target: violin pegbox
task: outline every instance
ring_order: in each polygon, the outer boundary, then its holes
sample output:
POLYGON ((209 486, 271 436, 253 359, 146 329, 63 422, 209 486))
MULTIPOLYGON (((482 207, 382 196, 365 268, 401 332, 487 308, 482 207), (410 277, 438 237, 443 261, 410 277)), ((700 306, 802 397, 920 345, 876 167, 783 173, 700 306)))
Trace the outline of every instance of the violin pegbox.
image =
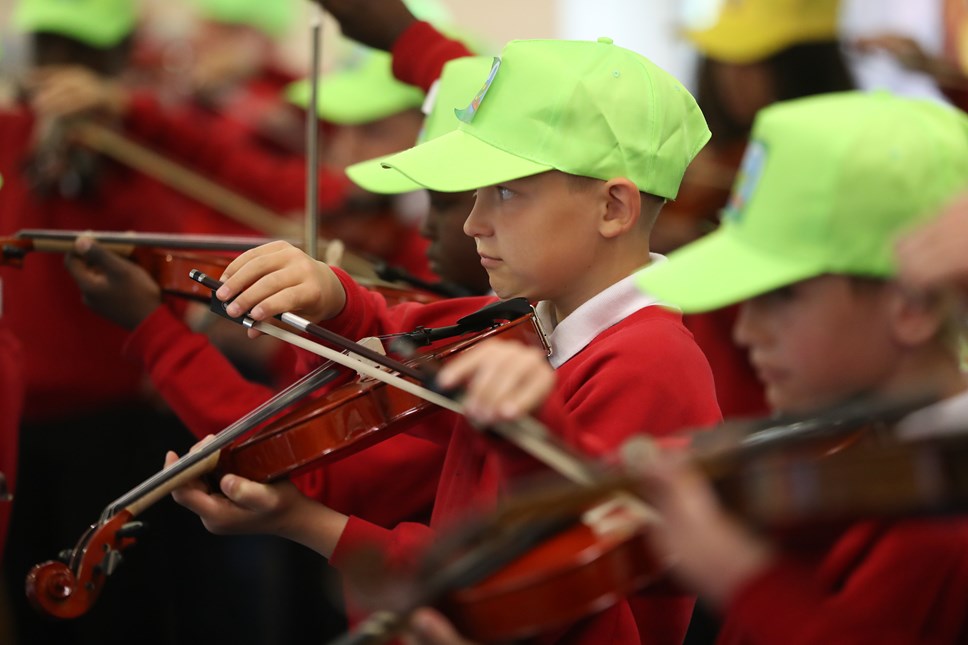
POLYGON ((67 562, 49 561, 33 566, 26 579, 26 594, 32 605, 39 611, 47 615, 62 619, 76 618, 86 613, 95 602, 108 576, 112 575, 122 561, 121 551, 135 544, 135 536, 143 527, 142 522, 133 522, 131 513, 125 510, 104 523, 92 525, 73 550, 68 552, 67 562))

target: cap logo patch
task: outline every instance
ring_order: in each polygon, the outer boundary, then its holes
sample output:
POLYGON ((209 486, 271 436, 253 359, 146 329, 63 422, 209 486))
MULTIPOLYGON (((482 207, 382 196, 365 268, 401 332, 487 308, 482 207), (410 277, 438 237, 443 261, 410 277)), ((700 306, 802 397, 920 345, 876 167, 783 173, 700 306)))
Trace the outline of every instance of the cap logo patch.
POLYGON ((760 141, 753 140, 749 143, 740 168, 728 203, 722 214, 723 221, 738 222, 759 181, 767 155, 766 146, 760 141))
POLYGON ((455 113, 458 119, 466 123, 471 123, 485 96, 494 80, 495 77, 501 64, 501 58, 495 57, 489 74, 483 86, 471 102, 468 107, 461 109, 455 109, 455 113))

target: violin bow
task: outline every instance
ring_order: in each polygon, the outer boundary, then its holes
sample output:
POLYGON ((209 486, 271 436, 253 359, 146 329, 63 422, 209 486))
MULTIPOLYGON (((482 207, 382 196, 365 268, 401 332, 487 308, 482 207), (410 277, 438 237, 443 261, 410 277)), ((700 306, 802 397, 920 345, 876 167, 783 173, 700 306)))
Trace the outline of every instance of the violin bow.
MULTIPOLYGON (((287 312, 276 316, 278 320, 295 329, 341 348, 346 354, 288 331, 268 322, 257 322, 246 315, 234 321, 298 347, 456 413, 464 416, 464 408, 460 402, 424 385, 428 375, 419 370, 352 341, 292 313, 287 312), (398 376, 365 362, 370 361, 403 376, 398 376)), ((487 427, 566 477, 581 485, 592 485, 601 478, 598 469, 564 445, 542 424, 530 416, 511 422, 500 422, 487 427)), ((223 284, 199 271, 192 271, 189 277, 215 292, 223 284)), ((220 306, 224 308, 224 303, 214 300, 220 306)))
POLYGON ((310 92, 306 120, 307 177, 305 227, 305 251, 313 259, 318 259, 319 185, 318 93, 321 61, 321 24, 322 12, 321 8, 311 6, 310 35, 311 52, 310 63, 310 92))

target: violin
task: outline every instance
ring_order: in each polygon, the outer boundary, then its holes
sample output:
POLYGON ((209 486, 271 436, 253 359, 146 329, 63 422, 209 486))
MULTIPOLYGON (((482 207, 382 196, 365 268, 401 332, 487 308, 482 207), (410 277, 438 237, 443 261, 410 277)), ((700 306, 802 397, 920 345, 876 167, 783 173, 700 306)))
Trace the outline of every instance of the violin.
MULTIPOLYGON (((272 481, 301 473, 354 453, 407 429, 437 409, 434 404, 411 393, 375 380, 363 378, 354 380, 330 393, 325 403, 307 400, 250 438, 238 443, 221 456, 217 469, 218 476, 231 472, 256 481, 272 481)), ((415 356, 407 363, 418 370, 428 365, 441 363, 479 343, 494 337, 513 340, 547 349, 533 314, 527 313, 504 323, 415 356)))
MULTIPOLYGON (((57 230, 47 229, 23 229, 12 236, 0 239, 0 266, 21 267, 27 254, 31 252, 67 253, 73 250, 75 240, 82 235, 90 236, 110 250, 131 260, 149 272, 165 293, 207 303, 209 299, 209 291, 188 277, 193 268, 209 274, 221 274, 238 253, 271 242, 273 238, 256 236, 184 235, 179 234, 57 230)), ((424 288, 415 288, 384 280, 377 276, 375 268, 371 264, 368 272, 373 277, 361 276, 356 279, 361 285, 384 296, 390 305, 408 302, 428 303, 439 300, 442 296, 424 288)), ((330 259, 337 266, 341 263, 342 257, 338 254, 330 259)))
MULTIPOLYGON (((509 499, 504 506, 482 518, 470 518, 459 531, 441 537, 412 574, 383 596, 386 604, 336 644, 384 643, 404 628, 410 613, 420 606, 434 606, 447 615, 461 634, 477 642, 500 642, 524 638, 564 627, 662 579, 672 564, 658 560, 648 540, 652 518, 631 515, 614 501, 615 492, 637 493, 639 484, 633 476, 601 469, 593 484, 561 483, 509 499)), ((913 441, 900 441, 891 431, 891 423, 926 403, 924 396, 901 403, 852 403, 809 416, 727 423, 713 431, 690 432, 693 460, 709 477, 724 506, 754 526, 792 547, 804 543, 802 530, 841 528, 857 519, 968 512, 968 481, 962 474, 968 464, 968 434, 913 441)), ((381 597, 381 590, 367 588, 366 597, 381 597)))
MULTIPOLYGON (((220 432, 212 441, 136 487, 105 508, 99 521, 90 527, 63 561, 51 561, 35 566, 27 576, 27 597, 41 613, 60 618, 73 618, 84 614, 94 603, 108 577, 120 563, 122 551, 133 545, 141 525, 133 518, 183 483, 214 471, 221 474, 232 472, 267 483, 350 454, 406 428, 400 424, 432 410, 428 402, 393 390, 376 379, 356 379, 335 388, 315 400, 306 402, 256 433, 251 440, 239 440, 309 394, 342 376, 327 362, 311 374, 287 388, 242 419, 220 432)), ((414 390, 420 387, 412 382, 426 377, 416 367, 431 360, 444 359, 496 334, 505 333, 547 347, 528 303, 520 301, 501 304, 457 322, 457 340, 440 344, 440 330, 416 330, 414 338, 424 337, 431 344, 406 364, 395 364, 414 390), (471 327, 481 333, 466 336, 471 327)), ((382 380, 395 378, 356 359, 341 355, 340 361, 370 376, 379 375, 382 380)), ((342 339, 359 357, 393 362, 372 349, 342 339)), ((263 331, 271 325, 260 323, 256 328, 263 331)))

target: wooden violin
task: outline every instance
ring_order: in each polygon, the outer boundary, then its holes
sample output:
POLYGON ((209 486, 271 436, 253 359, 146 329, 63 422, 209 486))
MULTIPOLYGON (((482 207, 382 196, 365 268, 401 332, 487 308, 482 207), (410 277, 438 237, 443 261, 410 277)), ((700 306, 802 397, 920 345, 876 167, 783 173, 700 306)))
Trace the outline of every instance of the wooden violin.
MULTIPOLYGON (((664 577, 671 563, 657 559, 648 540, 651 518, 634 515, 613 500, 617 491, 636 493, 638 484, 634 477, 601 469, 593 484, 561 483, 508 500, 503 507, 482 518, 470 518, 461 530, 438 539, 414 574, 388 595, 389 603, 337 642, 341 645, 386 642, 405 627, 410 612, 421 606, 435 606, 447 615, 461 634, 476 642, 504 642, 563 628, 664 577)), ((968 435, 907 442, 896 439, 890 431, 890 423, 926 403, 924 397, 900 404, 850 404, 809 416, 726 423, 719 429, 690 434, 694 462, 708 475, 726 508, 785 543, 799 544, 804 528, 840 528, 857 519, 957 512, 968 510, 968 435)), ((380 589, 366 589, 367 597, 381 597, 380 589)))
MULTIPOLYGON (((404 429, 408 420, 429 412, 432 406, 424 400, 387 387, 377 379, 354 380, 332 390, 314 401, 305 402, 287 415, 266 426, 250 440, 237 441, 301 399, 341 376, 328 362, 223 431, 201 449, 180 459, 174 466, 154 476, 106 507, 98 523, 92 525, 64 561, 50 561, 33 567, 27 578, 27 594, 32 603, 43 613, 60 618, 75 618, 91 608, 106 580, 121 561, 121 552, 134 544, 134 534, 140 526, 133 519, 159 499, 187 481, 216 470, 220 473, 234 472, 263 482, 273 481, 354 452, 404 429)), ((473 316, 469 323, 483 333, 444 344, 433 345, 397 370, 407 376, 414 392, 422 387, 413 382, 424 377, 416 367, 432 358, 443 359, 502 331, 537 344, 544 343, 530 314, 490 313, 473 316)), ((348 365, 370 375, 387 373, 334 351, 348 365)), ((368 359, 390 360, 369 348, 342 340, 356 354, 368 359)), ((500 312, 521 312, 520 302, 509 309, 505 304, 500 312)), ((264 331, 269 326, 262 322, 258 328, 264 331)))
MULTIPOLYGON (((187 277, 192 269, 198 269, 208 274, 219 275, 238 253, 271 242, 273 238, 257 236, 187 235, 180 234, 97 231, 80 231, 45 229, 23 229, 12 236, 0 239, 0 266, 22 267, 27 254, 31 252, 67 253, 73 250, 75 240, 82 235, 90 236, 110 250, 128 258, 149 272, 165 293, 204 302, 209 301, 209 290, 187 277)), ((396 282, 386 281, 378 277, 374 265, 368 264, 363 270, 365 276, 355 276, 361 285, 384 296, 390 304, 409 302, 429 303, 439 300, 441 295, 422 288, 415 288, 396 282)), ((333 256, 332 264, 339 266, 343 258, 333 256)))

